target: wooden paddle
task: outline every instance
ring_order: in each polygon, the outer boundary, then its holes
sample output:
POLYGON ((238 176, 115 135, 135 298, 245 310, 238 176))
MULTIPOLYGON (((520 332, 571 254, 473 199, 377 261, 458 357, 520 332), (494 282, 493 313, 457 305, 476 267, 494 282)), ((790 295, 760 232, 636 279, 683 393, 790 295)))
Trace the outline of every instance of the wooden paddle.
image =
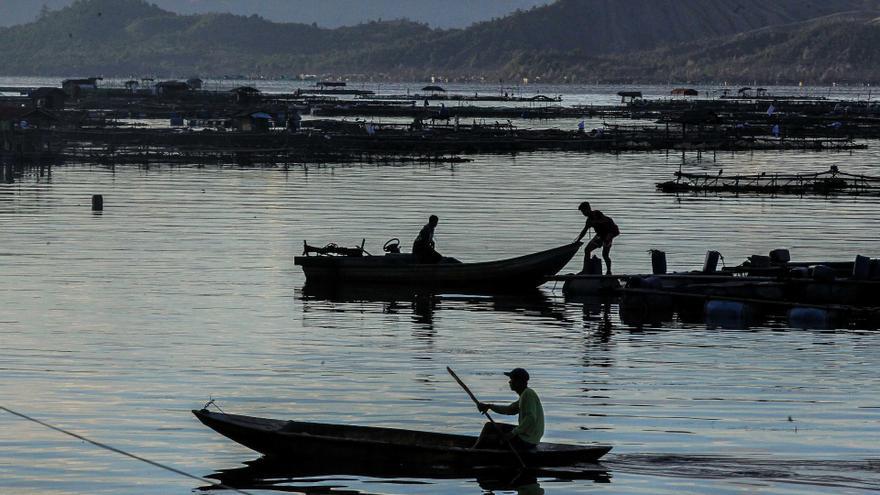
MULTIPOLYGON (((487 409, 483 413, 495 428, 498 434, 505 442, 518 461, 522 468, 527 468, 527 467, 523 460, 510 441, 506 439, 504 433, 498 425, 489 414, 487 409)), ((461 379, 457 375, 451 368, 447 366, 447 370, 449 373, 464 390, 478 407, 480 402, 461 379)))

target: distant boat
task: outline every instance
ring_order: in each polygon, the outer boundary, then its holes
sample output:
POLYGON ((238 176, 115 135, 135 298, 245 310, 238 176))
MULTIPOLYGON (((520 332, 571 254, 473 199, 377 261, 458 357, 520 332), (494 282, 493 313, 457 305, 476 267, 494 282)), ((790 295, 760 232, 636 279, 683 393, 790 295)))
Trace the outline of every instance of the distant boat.
POLYGON ((422 288, 472 290, 492 292, 509 292, 535 288, 562 269, 577 252, 582 243, 576 242, 562 246, 518 257, 501 260, 475 263, 463 263, 449 259, 433 264, 419 263, 412 254, 397 253, 380 256, 299 256, 294 259, 295 265, 302 266, 308 284, 325 285, 356 284, 384 284, 422 288))
MULTIPOLYGON (((519 466, 516 458, 508 449, 471 449, 477 437, 399 429, 317 423, 270 419, 214 412, 203 409, 191 411, 202 423, 234 441, 274 459, 315 461, 322 458, 335 463, 380 462, 387 465, 438 465, 468 467, 478 466, 519 466)), ((606 445, 573 445, 541 442, 534 450, 521 453, 523 461, 530 467, 566 466, 595 462, 613 448, 606 445)))

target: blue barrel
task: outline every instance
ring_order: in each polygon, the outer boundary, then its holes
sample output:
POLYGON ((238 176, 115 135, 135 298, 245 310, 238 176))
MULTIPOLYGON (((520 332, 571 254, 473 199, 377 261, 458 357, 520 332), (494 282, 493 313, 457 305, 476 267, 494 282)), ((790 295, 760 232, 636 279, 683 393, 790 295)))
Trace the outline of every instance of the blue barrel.
POLYGON ((827 329, 833 327, 833 319, 830 312, 820 308, 796 307, 789 310, 788 315, 789 325, 793 328, 797 328, 810 329, 814 328, 821 329, 827 329))
POLYGON ((652 270, 653 275, 661 275, 667 273, 667 266, 666 253, 662 251, 653 249, 649 251, 651 254, 652 270))
POLYGON ((705 308, 707 316, 710 316, 720 318, 742 318, 748 313, 748 309, 745 303, 735 301, 717 300, 711 300, 706 303, 705 308))
POLYGON ((662 289, 662 281, 658 277, 648 276, 644 276, 640 277, 632 277, 627 280, 626 287, 636 289, 650 289, 654 290, 658 289, 662 289))
POLYGON ((706 320, 707 324, 724 327, 738 328, 742 328, 746 327, 754 312, 752 307, 745 303, 735 301, 715 300, 710 300, 705 305, 706 320))

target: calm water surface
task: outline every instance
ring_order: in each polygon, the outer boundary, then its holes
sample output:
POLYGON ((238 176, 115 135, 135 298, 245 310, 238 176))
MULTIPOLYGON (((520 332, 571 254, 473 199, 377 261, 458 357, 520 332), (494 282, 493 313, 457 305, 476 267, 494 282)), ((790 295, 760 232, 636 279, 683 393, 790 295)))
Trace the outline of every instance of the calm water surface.
MULTIPOLYGON (((379 298, 342 301, 303 296, 303 273, 291 262, 303 243, 355 245, 365 238, 367 250, 378 254, 385 239, 400 237, 407 246, 431 212, 441 217, 436 239, 440 251, 467 261, 513 256, 570 242, 583 226, 576 205, 585 198, 616 219, 623 233, 613 249, 616 272, 646 272, 651 247, 667 250, 671 270, 699 268, 706 249, 720 249, 729 265, 783 246, 798 260, 849 260, 858 253, 878 257, 878 198, 672 196, 654 192, 654 182, 670 178, 681 162, 681 155, 652 154, 547 154, 473 157, 474 162, 449 166, 329 166, 287 169, 116 168, 68 167, 0 188, 0 404, 106 443, 203 477, 258 457, 201 425, 188 412, 214 397, 226 412, 317 421, 397 427, 472 434, 481 428, 482 419, 444 369, 451 365, 483 400, 512 401, 502 370, 527 366, 547 411, 547 441, 613 443, 606 463, 611 482, 538 480, 545 493, 669 494, 676 493, 866 493, 880 490, 880 332, 860 329, 796 330, 774 320, 735 330, 675 321, 637 329, 620 322, 617 304, 567 302, 552 284, 524 298, 492 298, 447 294, 420 301, 379 298), (104 194, 104 213, 90 212, 90 194, 104 194)), ((162 494, 191 492, 200 483, 95 447, 0 412, 0 492, 20 494, 162 494)), ((821 171, 836 163, 845 171, 877 175, 879 142, 852 154, 772 153, 687 157, 686 169, 734 172, 821 171)), ((343 474, 292 479, 281 484, 305 493, 458 494, 489 490, 475 480, 388 479, 343 474)), ((564 271, 577 271, 578 258, 564 271)))

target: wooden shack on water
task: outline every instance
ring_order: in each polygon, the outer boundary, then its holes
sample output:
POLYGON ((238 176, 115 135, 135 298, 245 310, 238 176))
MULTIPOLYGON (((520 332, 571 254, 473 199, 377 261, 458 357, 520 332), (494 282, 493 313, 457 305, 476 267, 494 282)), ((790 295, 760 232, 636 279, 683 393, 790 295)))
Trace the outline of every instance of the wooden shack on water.
POLYGON ((251 110, 234 115, 231 121, 231 127, 237 131, 246 132, 269 132, 273 118, 272 114, 268 112, 260 110, 255 111, 251 110))
POLYGON ((642 92, 638 91, 621 91, 616 94, 621 97, 621 103, 626 103, 628 98, 630 103, 631 103, 637 100, 642 100, 643 96, 642 92))
POLYGON ((178 98, 187 95, 191 90, 190 86, 185 82, 179 81, 163 81, 158 83, 154 87, 154 91, 157 96, 168 98, 178 98))
POLYGON ((255 102, 259 100, 261 95, 261 91, 251 86, 239 86, 230 90, 234 97, 235 102, 241 104, 246 104, 255 102))
POLYGON ((79 98, 83 92, 96 90, 98 87, 97 81, 104 79, 100 77, 89 77, 91 78, 69 79, 62 80, 62 90, 71 97, 75 98, 79 98))
POLYGON ((55 109, 59 110, 64 108, 65 101, 68 97, 67 93, 61 89, 53 87, 40 87, 30 92, 29 96, 34 107, 48 109, 55 109))

